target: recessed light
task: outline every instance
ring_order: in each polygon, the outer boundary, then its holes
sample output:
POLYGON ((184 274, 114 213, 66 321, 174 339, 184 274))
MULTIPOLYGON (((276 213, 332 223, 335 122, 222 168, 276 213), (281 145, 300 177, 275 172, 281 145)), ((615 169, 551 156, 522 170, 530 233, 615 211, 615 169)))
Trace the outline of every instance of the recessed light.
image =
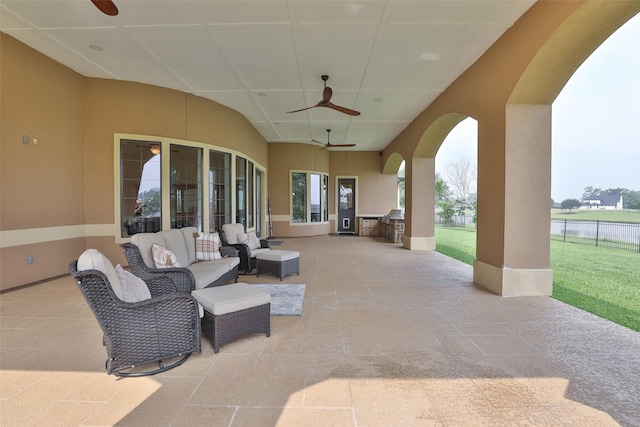
POLYGON ((103 51, 104 49, 104 48, 98 45, 89 45, 89 48, 96 51, 103 51))

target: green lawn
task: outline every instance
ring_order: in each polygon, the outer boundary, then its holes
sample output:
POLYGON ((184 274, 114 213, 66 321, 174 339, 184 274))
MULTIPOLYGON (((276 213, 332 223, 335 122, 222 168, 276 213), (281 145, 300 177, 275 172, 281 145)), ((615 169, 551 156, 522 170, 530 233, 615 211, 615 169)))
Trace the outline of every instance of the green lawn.
POLYGON ((573 220, 577 221, 582 220, 621 222, 627 222, 640 223, 640 210, 573 210, 570 212, 567 210, 551 209, 551 219, 568 220, 573 220))
MULTIPOLYGON (((551 265, 554 275, 553 297, 559 300, 640 332, 640 253, 602 248, 592 246, 551 241, 551 265)), ((436 227, 436 251, 470 264, 475 260, 475 231, 457 228, 436 227)))

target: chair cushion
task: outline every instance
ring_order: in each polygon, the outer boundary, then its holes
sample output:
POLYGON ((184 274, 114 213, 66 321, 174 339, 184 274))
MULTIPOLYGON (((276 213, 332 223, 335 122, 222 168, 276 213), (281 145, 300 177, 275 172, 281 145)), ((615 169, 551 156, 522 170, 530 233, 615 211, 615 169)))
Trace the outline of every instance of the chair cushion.
POLYGON ((273 250, 257 253, 256 258, 258 259, 272 261, 280 261, 278 262, 286 261, 294 259, 299 258, 299 252, 297 251, 273 250))
POLYGON ((123 294, 122 300, 126 302, 137 302, 150 299, 151 295, 147 285, 142 279, 123 269, 121 265, 119 264, 114 267, 119 279, 123 294))
POLYGON ((113 264, 100 252, 96 249, 87 249, 78 257, 77 266, 78 271, 93 270, 97 270, 103 273, 107 278, 115 295, 121 300, 123 300, 123 293, 119 278, 113 264))
POLYGON ((164 268, 181 267, 181 265, 178 261, 174 253, 166 248, 154 243, 152 246, 152 251, 154 263, 156 268, 164 268))
POLYGON ((243 224, 239 223, 232 223, 230 224, 223 224, 222 229, 225 234, 228 243, 232 245, 240 243, 237 237, 238 233, 243 233, 245 232, 243 224))
POLYGON ((268 252, 272 249, 268 248, 256 248, 250 250, 250 257, 254 258, 255 257, 259 254, 261 253, 268 252))
POLYGON ((195 279, 195 288, 200 289, 204 288, 220 278, 223 274, 227 273, 237 265, 238 265, 240 261, 239 257, 231 257, 227 258, 224 258, 212 261, 205 261, 192 264, 187 267, 193 274, 195 279))
POLYGON ((209 234, 199 234, 195 239, 195 244, 196 258, 200 261, 208 261, 222 258, 222 256, 219 249, 221 244, 220 238, 217 232, 209 234))
POLYGON ((245 283, 236 283, 226 285, 192 291, 192 294, 197 301, 202 304, 205 310, 214 315, 221 315, 237 311, 270 303, 271 298, 269 293, 265 292, 245 283))

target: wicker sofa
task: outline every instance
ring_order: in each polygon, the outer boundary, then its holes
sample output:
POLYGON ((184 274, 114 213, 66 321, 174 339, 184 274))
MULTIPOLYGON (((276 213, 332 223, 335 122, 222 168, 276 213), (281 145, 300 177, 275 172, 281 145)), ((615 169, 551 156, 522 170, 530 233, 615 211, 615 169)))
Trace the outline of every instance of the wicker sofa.
POLYGON ((168 275, 176 285, 178 291, 190 292, 195 289, 223 285, 232 281, 237 282, 240 259, 236 250, 232 247, 220 247, 220 253, 225 258, 208 261, 198 261, 196 257, 196 234, 198 230, 194 227, 184 227, 186 228, 166 230, 155 233, 139 233, 132 236, 130 243, 121 244, 124 251, 132 273, 146 281, 158 275, 168 275), (177 268, 156 268, 151 248, 154 243, 167 249, 175 255, 181 267, 177 268))

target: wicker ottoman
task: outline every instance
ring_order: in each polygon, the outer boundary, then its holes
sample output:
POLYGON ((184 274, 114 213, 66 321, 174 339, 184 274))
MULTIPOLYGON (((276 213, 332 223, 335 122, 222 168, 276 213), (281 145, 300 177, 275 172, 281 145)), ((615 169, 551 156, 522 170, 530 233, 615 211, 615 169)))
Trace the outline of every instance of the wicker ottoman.
POLYGON ((256 254, 257 264, 257 277, 261 274, 271 274, 279 277, 281 281, 286 276, 292 273, 295 273, 299 275, 299 252, 295 251, 275 250, 271 250, 256 254))
POLYGON ((200 289, 192 291, 192 296, 204 307, 204 316, 201 321, 202 330, 212 343, 215 353, 219 352, 220 346, 242 336, 253 333, 265 333, 268 338, 270 334, 270 294, 245 283, 234 283, 222 286, 200 289))

